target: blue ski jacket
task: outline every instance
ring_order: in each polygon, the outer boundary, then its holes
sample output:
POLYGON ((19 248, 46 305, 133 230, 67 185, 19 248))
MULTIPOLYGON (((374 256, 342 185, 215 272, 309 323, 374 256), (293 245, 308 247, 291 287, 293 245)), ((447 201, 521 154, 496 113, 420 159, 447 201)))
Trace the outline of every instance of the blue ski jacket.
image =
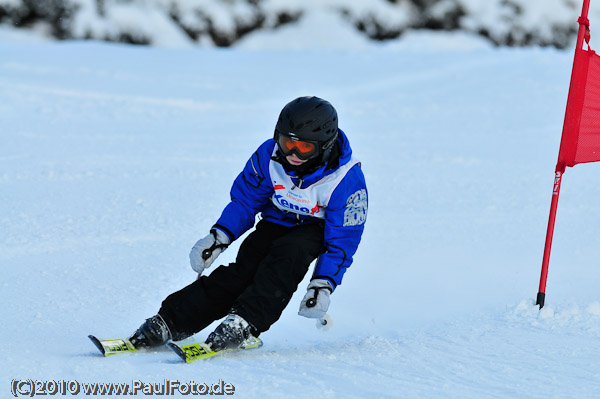
POLYGON ((332 169, 327 169, 327 163, 312 173, 300 175, 294 171, 286 171, 281 164, 273 159, 277 149, 274 139, 267 140, 255 151, 233 183, 230 194, 231 200, 214 226, 227 234, 232 242, 254 226, 256 215, 260 213, 264 220, 287 226, 324 222, 324 249, 318 259, 312 279, 321 278, 330 281, 335 289, 341 282, 346 269, 351 265, 355 253, 360 242, 366 220, 368 206, 367 189, 360 163, 352 157, 352 151, 347 138, 343 131, 339 130, 337 141, 341 150, 338 166, 332 169))

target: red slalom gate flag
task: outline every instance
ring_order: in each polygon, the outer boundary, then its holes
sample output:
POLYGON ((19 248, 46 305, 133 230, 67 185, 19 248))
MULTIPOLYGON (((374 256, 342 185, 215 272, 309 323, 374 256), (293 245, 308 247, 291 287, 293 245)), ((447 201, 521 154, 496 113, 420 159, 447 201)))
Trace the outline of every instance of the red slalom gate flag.
POLYGON ((586 50, 579 48, 575 50, 575 57, 570 90, 567 105, 559 155, 558 164, 571 167, 580 163, 600 161, 600 56, 590 49, 586 50))
POLYGON ((563 174, 566 168, 581 163, 600 161, 600 56, 589 47, 590 33, 589 27, 588 12, 590 0, 583 0, 582 15, 578 18, 579 28, 569 91, 558 160, 556 167, 551 206, 545 245, 539 289, 536 303, 541 309, 544 305, 547 274, 558 201, 563 174), (584 39, 587 44, 587 50, 583 49, 584 39))

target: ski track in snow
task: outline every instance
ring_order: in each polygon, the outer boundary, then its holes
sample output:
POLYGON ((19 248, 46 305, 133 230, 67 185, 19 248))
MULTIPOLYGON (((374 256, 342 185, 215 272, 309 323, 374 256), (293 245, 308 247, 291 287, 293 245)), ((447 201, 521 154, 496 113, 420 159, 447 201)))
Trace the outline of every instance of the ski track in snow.
MULTIPOLYGON (((168 379, 214 383, 221 379, 236 385, 236 396, 244 398, 316 397, 331 398, 600 398, 600 336, 598 202, 598 165, 578 166, 565 174, 549 277, 547 305, 540 313, 534 305, 553 177, 572 54, 550 50, 494 50, 482 48, 439 52, 429 49, 374 48, 357 51, 280 51, 162 50, 93 43, 0 44, 0 137, 0 260, 4 327, 0 391, 7 395, 11 379, 76 379, 81 382, 156 382, 168 379), (229 186, 253 150, 271 134, 279 110, 288 100, 309 93, 332 100, 362 164, 370 193, 369 220, 355 262, 332 299, 333 328, 326 332, 315 330, 313 321, 295 315, 308 279, 303 282, 279 322, 263 335, 265 347, 188 365, 183 364, 167 349, 102 359, 86 336, 125 337, 157 310, 163 297, 194 280, 186 258, 190 247, 213 224, 228 199, 229 186), (313 59, 336 68, 314 69, 313 59)), ((240 239, 218 259, 222 263, 233 261, 240 239)), ((204 339, 211 327, 194 338, 204 339)))

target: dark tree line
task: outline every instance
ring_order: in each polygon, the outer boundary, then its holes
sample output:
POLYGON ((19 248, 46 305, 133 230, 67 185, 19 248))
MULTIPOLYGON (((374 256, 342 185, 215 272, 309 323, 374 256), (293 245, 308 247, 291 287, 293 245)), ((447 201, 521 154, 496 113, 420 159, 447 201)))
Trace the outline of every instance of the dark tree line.
MULTIPOLYGON (((111 8, 125 4, 153 9, 163 14, 166 20, 195 42, 209 39, 215 46, 228 47, 249 33, 259 30, 274 30, 284 25, 297 23, 307 11, 293 6, 288 9, 269 9, 264 0, 213 0, 214 4, 229 13, 230 20, 227 26, 220 26, 210 8, 203 8, 199 5, 190 9, 189 2, 181 4, 175 0, 0 0, 0 23, 26 28, 42 23, 55 39, 93 39, 140 44, 152 44, 155 39, 147 30, 121 26, 116 32, 112 30, 100 31, 85 28, 73 29, 83 10, 94 15, 100 21, 110 18, 111 8), (240 4, 244 12, 240 13, 240 4)), ((482 36, 497 46, 520 46, 537 45, 564 48, 572 42, 577 30, 574 4, 564 0, 574 12, 559 21, 550 20, 542 31, 539 26, 527 26, 519 21, 524 13, 522 3, 528 0, 480 0, 497 4, 499 12, 498 21, 507 28, 499 30, 492 26, 464 22, 471 16, 463 0, 378 0, 398 9, 406 17, 399 20, 383 18, 376 13, 364 12, 359 13, 350 6, 337 1, 331 11, 371 39, 381 41, 397 39, 408 30, 421 29, 470 32, 482 36)), ((136 21, 141 25, 145 21, 136 21)))

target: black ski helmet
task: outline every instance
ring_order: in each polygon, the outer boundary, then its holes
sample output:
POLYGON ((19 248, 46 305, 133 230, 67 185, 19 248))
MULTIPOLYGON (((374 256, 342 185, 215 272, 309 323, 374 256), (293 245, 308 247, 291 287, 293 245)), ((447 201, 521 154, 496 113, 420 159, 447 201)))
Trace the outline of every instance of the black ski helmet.
POLYGON ((313 142, 317 143, 319 150, 315 157, 319 157, 319 163, 323 164, 328 160, 338 135, 338 119, 336 110, 329 102, 320 98, 313 96, 312 97, 307 96, 297 98, 286 105, 282 110, 280 114, 275 128, 274 137, 276 143, 280 135, 285 135, 298 140, 313 142))

